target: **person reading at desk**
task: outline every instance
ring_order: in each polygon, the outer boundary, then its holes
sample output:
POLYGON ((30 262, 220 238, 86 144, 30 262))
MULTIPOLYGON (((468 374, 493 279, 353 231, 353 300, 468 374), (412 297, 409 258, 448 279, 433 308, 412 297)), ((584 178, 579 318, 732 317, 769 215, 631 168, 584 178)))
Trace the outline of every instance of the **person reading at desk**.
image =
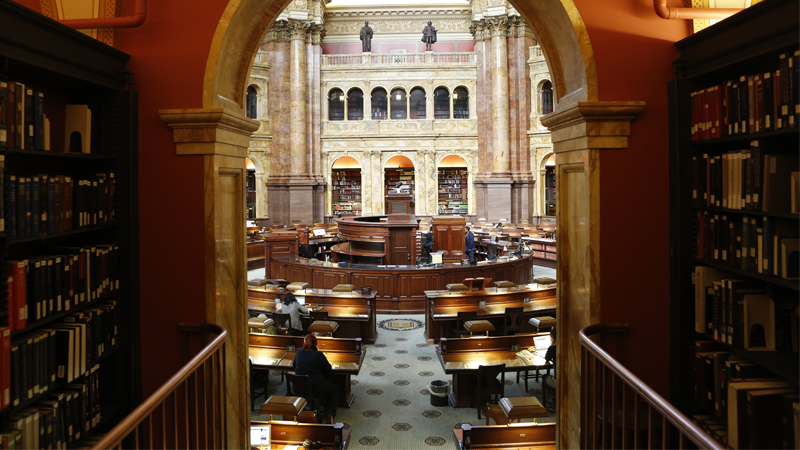
POLYGON ((556 364, 555 360, 556 356, 556 328, 552 327, 550 335, 551 339, 551 344, 547 350, 544 358, 546 362, 551 363, 553 367, 553 371, 554 375, 548 374, 544 376, 543 381, 546 384, 551 388, 556 389, 556 383, 555 370, 556 364))
POLYGON ((297 375, 308 375, 313 387, 313 393, 315 397, 320 399, 322 405, 324 405, 326 410, 328 423, 332 423, 336 415, 339 394, 337 385, 331 380, 332 376, 332 367, 326 357, 317 347, 317 339, 313 333, 307 335, 304 340, 303 348, 297 350, 292 363, 292 367, 297 375))
MULTIPOLYGON (((299 303, 293 293, 287 292, 284 297, 281 305, 280 312, 284 314, 290 314, 292 329, 294 335, 302 335, 303 331, 302 321, 300 315, 308 313, 308 309, 299 303)), ((286 323, 281 326, 286 326, 286 323)))

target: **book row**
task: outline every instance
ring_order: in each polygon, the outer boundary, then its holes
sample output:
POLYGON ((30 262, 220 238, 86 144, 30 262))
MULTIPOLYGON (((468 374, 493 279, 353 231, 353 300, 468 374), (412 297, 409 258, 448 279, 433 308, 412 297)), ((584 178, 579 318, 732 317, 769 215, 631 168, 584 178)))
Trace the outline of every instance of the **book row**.
POLYGON ((715 262, 755 273, 787 279, 800 279, 800 259, 797 220, 770 217, 744 216, 697 210, 697 234, 696 259, 715 262))
POLYGON ((69 311, 84 303, 94 300, 118 290, 120 286, 119 259, 119 246, 111 244, 88 247, 77 247, 52 249, 60 254, 33 257, 23 260, 8 261, 8 302, 10 314, 9 326, 14 330, 23 330, 32 323, 63 311, 69 311))
POLYGON ((732 151, 716 155, 705 153, 693 156, 693 182, 692 193, 694 205, 726 208, 736 210, 799 213, 800 187, 800 157, 795 151, 791 154, 763 154, 757 141, 752 141, 750 149, 732 151))
POLYGON ((5 229, 9 240, 48 235, 85 227, 110 224, 114 219, 115 179, 113 172, 98 174, 92 177, 75 177, 43 174, 30 176, 5 175, 5 181, 1 187, 2 193, 0 205, 4 211, 5 229))
POLYGON ((91 153, 91 111, 87 105, 67 105, 65 112, 65 149, 51 149, 50 128, 50 122, 44 113, 45 96, 43 92, 31 88, 20 82, 0 82, 0 148, 72 152, 81 153, 91 153))
POLYGON ((726 351, 716 343, 707 341, 697 341, 694 348, 694 376, 695 404, 699 413, 693 416, 694 422, 719 442, 730 448, 777 449, 798 449, 798 390, 796 383, 776 378, 762 367, 744 360, 740 355, 726 351))
POLYGON ((63 385, 34 403, 9 417, 0 429, 0 443, 3 449, 60 449, 75 448, 78 441, 87 436, 100 422, 104 413, 101 398, 101 372, 99 364, 91 368, 86 376, 72 383, 63 385))
POLYGON ((741 76, 732 80, 725 80, 720 84, 696 91, 691 93, 691 140, 703 140, 731 136, 759 133, 797 126, 800 119, 800 60, 800 49, 791 53, 783 53, 778 56, 779 70, 741 76))

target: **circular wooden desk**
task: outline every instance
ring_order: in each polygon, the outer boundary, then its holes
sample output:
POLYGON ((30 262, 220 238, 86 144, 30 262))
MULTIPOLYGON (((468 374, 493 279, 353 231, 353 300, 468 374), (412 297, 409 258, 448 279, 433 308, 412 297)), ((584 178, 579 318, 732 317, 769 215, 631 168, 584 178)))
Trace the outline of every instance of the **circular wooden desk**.
POLYGON ((271 257, 267 265, 268 271, 266 278, 281 278, 293 282, 302 281, 317 289, 330 289, 339 284, 353 284, 359 290, 364 286, 370 286, 372 291, 377 293, 377 312, 381 314, 425 314, 425 291, 445 289, 446 284, 461 283, 464 279, 481 277, 490 278, 495 281, 505 280, 520 284, 527 283, 531 276, 533 261, 530 256, 505 262, 492 262, 471 266, 463 266, 459 264, 443 264, 436 267, 420 267, 413 265, 385 265, 347 264, 326 262, 289 255, 283 256, 271 257))

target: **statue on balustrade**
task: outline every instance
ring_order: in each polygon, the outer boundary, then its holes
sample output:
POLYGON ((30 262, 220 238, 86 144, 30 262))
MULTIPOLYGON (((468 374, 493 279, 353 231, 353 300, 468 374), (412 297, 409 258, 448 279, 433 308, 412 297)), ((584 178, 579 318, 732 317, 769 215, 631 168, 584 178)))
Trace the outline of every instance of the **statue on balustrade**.
POLYGON ((360 38, 362 41, 362 52, 371 52, 371 41, 373 34, 373 29, 368 25, 369 21, 365 21, 365 24, 360 31, 360 38))
POLYGON ((427 25, 424 27, 423 32, 422 42, 426 43, 426 51, 432 51, 432 44, 437 41, 437 30, 432 26, 432 22, 430 20, 427 25))

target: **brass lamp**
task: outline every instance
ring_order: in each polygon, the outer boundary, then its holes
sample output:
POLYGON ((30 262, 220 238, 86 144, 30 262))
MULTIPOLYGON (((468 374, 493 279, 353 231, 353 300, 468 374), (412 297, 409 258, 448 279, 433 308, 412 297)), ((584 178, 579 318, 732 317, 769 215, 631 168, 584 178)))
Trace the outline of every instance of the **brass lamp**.
POLYGON ((495 281, 493 284, 498 290, 505 287, 506 291, 516 287, 516 284, 510 281, 495 281))
POLYGON ((259 408, 259 414, 270 414, 270 421, 272 421, 272 415, 293 416, 296 423, 297 417, 304 408, 306 404, 306 399, 301 397, 281 396, 273 396, 275 395, 269 397, 265 403, 259 408))
POLYGON ((547 411, 537 398, 532 396, 526 397, 501 398, 499 404, 504 414, 508 419, 509 423, 513 420, 517 420, 531 418, 536 422, 536 418, 550 416, 547 411))
POLYGON ((468 288, 465 284, 461 283, 452 283, 446 285, 446 289, 452 293, 460 293, 468 290, 468 288))
POLYGON ((355 290, 355 286, 351 284, 338 284, 332 288, 332 292, 344 293, 345 292, 351 292, 355 290))
POLYGON ((289 283, 286 287, 287 290, 294 292, 305 289, 307 288, 309 284, 305 282, 291 282, 293 283, 289 283))

